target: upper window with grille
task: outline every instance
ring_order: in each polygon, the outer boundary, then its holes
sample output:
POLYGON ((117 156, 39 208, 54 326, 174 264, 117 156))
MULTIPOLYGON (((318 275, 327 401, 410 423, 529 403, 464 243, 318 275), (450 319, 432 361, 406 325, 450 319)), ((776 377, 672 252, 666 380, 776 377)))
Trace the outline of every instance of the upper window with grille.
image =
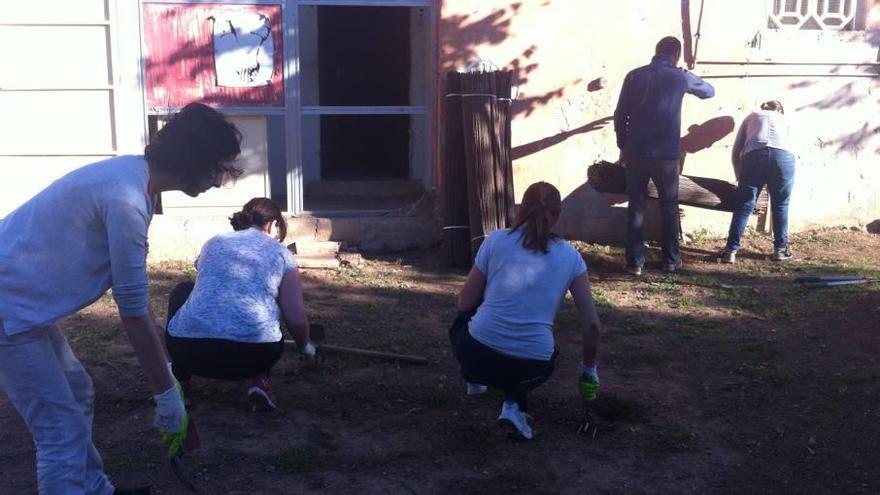
POLYGON ((780 29, 844 31, 865 30, 865 0, 771 0, 771 8, 768 22, 769 28, 780 29))

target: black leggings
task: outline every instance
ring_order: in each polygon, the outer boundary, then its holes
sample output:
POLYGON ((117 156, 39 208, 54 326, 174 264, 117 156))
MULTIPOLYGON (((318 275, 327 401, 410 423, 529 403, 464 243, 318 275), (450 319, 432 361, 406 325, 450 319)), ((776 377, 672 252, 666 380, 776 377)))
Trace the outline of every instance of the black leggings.
POLYGON ((516 401, 523 413, 528 411, 527 392, 546 382, 553 373, 557 351, 546 361, 511 357, 494 350, 473 338, 469 333, 468 326, 472 314, 460 313, 449 330, 453 354, 460 364, 463 377, 466 381, 494 387, 503 391, 506 395, 506 399, 516 401))
MULTIPOLYGON (((236 380, 250 378, 260 374, 269 375, 272 368, 280 359, 284 350, 283 338, 279 342, 261 343, 246 343, 223 339, 174 337, 168 333, 166 323, 166 343, 172 362, 172 369, 176 378, 181 381, 189 380, 192 375, 225 380, 236 380)), ((195 286, 190 280, 179 284, 173 289, 169 297, 167 322, 169 322, 186 301, 195 286)))

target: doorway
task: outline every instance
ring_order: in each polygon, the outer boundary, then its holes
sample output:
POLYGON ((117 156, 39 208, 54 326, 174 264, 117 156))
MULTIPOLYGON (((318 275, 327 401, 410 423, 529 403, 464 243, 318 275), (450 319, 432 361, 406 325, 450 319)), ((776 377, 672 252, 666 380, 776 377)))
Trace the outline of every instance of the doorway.
POLYGON ((296 125, 287 127, 299 133, 294 167, 301 171, 302 212, 333 212, 385 210, 402 207, 419 200, 431 175, 429 103, 432 85, 430 67, 433 59, 429 42, 433 33, 430 21, 431 1, 418 0, 387 7, 388 2, 364 1, 357 5, 328 5, 324 2, 302 0, 296 10, 296 41, 298 60, 298 89, 296 125))

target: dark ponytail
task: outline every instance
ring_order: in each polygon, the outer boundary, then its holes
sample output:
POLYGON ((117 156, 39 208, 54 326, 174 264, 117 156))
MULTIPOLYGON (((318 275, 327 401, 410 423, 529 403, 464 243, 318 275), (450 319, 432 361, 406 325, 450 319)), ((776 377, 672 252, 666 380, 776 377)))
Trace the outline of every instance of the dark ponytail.
POLYGON ((277 237, 280 243, 286 238, 287 227, 280 210, 269 198, 253 198, 246 203, 241 211, 235 212, 230 218, 230 222, 234 230, 238 231, 247 229, 251 227, 257 227, 261 228, 268 223, 275 223, 277 227, 277 237))
POLYGON ((561 211, 561 197, 559 191, 551 184, 544 182, 538 182, 529 186, 525 192, 515 220, 510 230, 511 235, 514 231, 521 230, 523 247, 531 251, 547 253, 549 242, 559 236, 550 232, 561 211))

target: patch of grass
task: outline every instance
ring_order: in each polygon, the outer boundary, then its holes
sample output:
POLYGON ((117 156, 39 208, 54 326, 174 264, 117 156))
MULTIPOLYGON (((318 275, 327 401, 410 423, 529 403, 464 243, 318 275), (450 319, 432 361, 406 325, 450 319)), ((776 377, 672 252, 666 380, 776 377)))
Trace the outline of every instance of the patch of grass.
POLYGON ((768 360, 775 354, 775 341, 771 340, 754 340, 748 342, 741 347, 744 356, 756 361, 766 362, 768 360))
POLYGON ((700 305, 694 299, 688 296, 682 296, 674 298, 667 302, 667 307, 675 309, 681 309, 694 308, 700 305))
POLYGON ((314 469, 318 462, 318 457, 317 450, 311 444, 305 443, 298 443, 286 447, 280 454, 274 464, 280 471, 290 474, 302 474, 314 469))
POLYGON ((874 383, 877 379, 877 374, 874 372, 865 368, 855 368, 857 369, 848 370, 840 374, 839 377, 840 381, 845 385, 857 385, 867 383, 874 383))
POLYGON ((788 366, 778 365, 761 364, 756 366, 746 366, 747 375, 754 381, 764 384, 768 384, 777 387, 781 387, 792 384, 803 382, 807 378, 808 374, 806 370, 799 368, 796 369, 788 366))
POLYGON ((656 452, 661 454, 682 452, 690 450, 693 446, 693 442, 695 438, 695 434, 690 431, 686 426, 680 425, 663 426, 654 436, 654 445, 656 452))
POLYGON ((556 314, 555 324, 559 326, 572 327, 578 325, 579 321, 579 317, 576 311, 572 305, 566 305, 556 314))
POLYGON ((614 307, 607 297, 607 295, 600 289, 593 288, 592 293, 595 306, 599 309, 610 309, 614 307))
POLYGON ((600 394, 597 398, 593 406, 593 413, 605 421, 611 423, 616 422, 643 423, 647 421, 646 416, 646 407, 639 402, 633 399, 627 399, 619 397, 613 394, 600 394))
POLYGON ((697 244, 704 244, 711 240, 719 238, 719 236, 711 231, 705 228, 700 228, 687 233, 685 235, 686 238, 689 239, 690 243, 697 244))
POLYGON ((355 282, 364 282, 368 280, 367 274, 357 266, 343 266, 336 270, 336 274, 339 279, 350 283, 355 282))
POLYGON ((650 367, 658 367, 666 365, 670 360, 670 356, 663 354, 647 352, 643 353, 635 353, 630 356, 629 362, 633 364, 641 364, 650 367))
POLYGON ((647 335, 655 333, 659 330, 660 327, 650 322, 631 317, 627 317, 622 321, 618 327, 622 333, 630 335, 647 335))

